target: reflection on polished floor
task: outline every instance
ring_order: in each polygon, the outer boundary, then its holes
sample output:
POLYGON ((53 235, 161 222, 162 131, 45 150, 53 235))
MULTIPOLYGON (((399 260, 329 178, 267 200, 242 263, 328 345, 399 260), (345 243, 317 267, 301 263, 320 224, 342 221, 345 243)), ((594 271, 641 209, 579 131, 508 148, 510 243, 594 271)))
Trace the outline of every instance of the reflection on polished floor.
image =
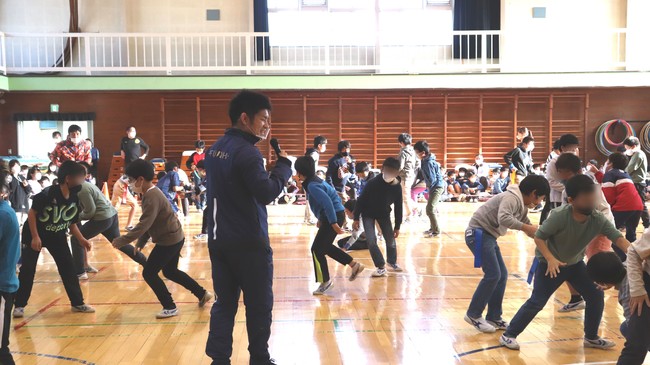
MULTIPOLYGON (((375 279, 366 270, 356 282, 348 282, 346 269, 330 261, 335 286, 325 298, 310 295, 315 286, 309 249, 317 228, 302 224, 304 206, 270 206, 270 234, 275 257, 275 303, 271 353, 280 365, 397 364, 552 364, 615 363, 624 342, 618 329, 622 316, 615 290, 607 293, 601 334, 616 341, 617 347, 609 351, 582 348, 582 312, 560 314, 556 311, 569 299, 568 291, 562 288, 519 338, 523 349, 516 353, 498 346, 498 334, 480 334, 463 321, 463 315, 482 273, 473 267, 473 256, 464 243, 464 229, 477 204, 449 203, 439 206, 444 234, 434 239, 423 239, 420 233, 428 228, 424 221, 404 225, 398 244, 398 261, 406 272, 375 279)), ((192 294, 173 284, 168 285, 181 311, 180 317, 158 321, 153 317, 160 308, 153 293, 142 280, 140 268, 102 239, 95 239, 89 261, 101 271, 81 284, 87 301, 98 309, 96 314, 72 314, 55 266, 49 254, 42 255, 31 301, 26 309, 25 318, 14 322, 16 329, 10 337, 17 364, 69 364, 133 365, 211 364, 204 352, 209 320, 209 308, 199 309, 192 294)), ((531 293, 525 281, 535 244, 521 233, 510 233, 499 243, 510 272, 503 317, 509 320, 531 293)), ((200 229, 201 215, 193 212, 185 227, 187 240, 180 266, 206 287, 212 286, 207 243, 191 239, 200 229)), ((249 364, 243 304, 236 318, 233 364, 249 364)), ((351 254, 370 268, 373 264, 366 250, 351 254)), ((539 215, 531 214, 532 221, 537 221, 539 215)))

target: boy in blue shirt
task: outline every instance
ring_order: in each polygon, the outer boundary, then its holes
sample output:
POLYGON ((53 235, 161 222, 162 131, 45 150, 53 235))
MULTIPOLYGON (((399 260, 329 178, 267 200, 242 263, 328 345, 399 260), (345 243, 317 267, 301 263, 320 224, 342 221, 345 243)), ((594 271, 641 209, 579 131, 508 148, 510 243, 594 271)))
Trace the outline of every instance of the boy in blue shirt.
POLYGON ((492 194, 495 195, 505 192, 507 188, 510 183, 509 171, 510 171, 508 167, 502 167, 499 169, 495 169, 494 173, 499 175, 495 180, 492 189, 492 194))
POLYGON ((312 211, 318 219, 318 225, 319 229, 311 248, 313 258, 316 280, 320 285, 312 294, 317 295, 324 295, 327 290, 331 288, 333 283, 330 279, 326 255, 344 265, 349 265, 352 270, 349 280, 353 281, 364 270, 364 266, 339 248, 333 245, 337 235, 345 233, 341 227, 345 221, 344 208, 338 195, 332 186, 316 176, 314 160, 309 156, 302 156, 295 161, 295 169, 306 193, 312 211))
POLYGON ((9 333, 11 326, 11 316, 14 298, 19 286, 19 282, 15 270, 17 264, 20 257, 20 245, 19 224, 15 213, 8 203, 10 188, 7 182, 10 175, 2 160, 0 160, 0 317, 0 323, 3 323, 0 327, 0 364, 7 365, 14 365, 15 363, 9 350, 9 333))
POLYGON ((165 163, 165 168, 166 174, 159 179, 156 185, 163 193, 168 200, 172 206, 174 213, 178 213, 179 209, 175 201, 177 192, 183 190, 178 173, 178 163, 171 161, 165 163))

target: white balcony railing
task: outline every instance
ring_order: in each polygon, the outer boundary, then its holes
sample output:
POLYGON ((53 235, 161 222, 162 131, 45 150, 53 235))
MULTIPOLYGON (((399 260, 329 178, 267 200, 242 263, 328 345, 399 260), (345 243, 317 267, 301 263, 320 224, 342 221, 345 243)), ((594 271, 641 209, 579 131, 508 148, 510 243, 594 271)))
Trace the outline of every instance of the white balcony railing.
POLYGON ((625 70, 627 29, 613 29, 600 32, 583 32, 579 34, 529 34, 524 36, 496 31, 454 31, 445 36, 436 35, 436 44, 415 44, 379 41, 371 45, 356 45, 344 40, 328 40, 319 35, 314 45, 278 46, 273 44, 273 33, 194 33, 190 34, 98 33, 48 33, 34 34, 0 33, 0 72, 7 74, 58 73, 74 75, 137 74, 261 74, 400 73, 501 72, 512 70, 524 72, 535 72, 548 69, 555 71, 600 71, 625 70), (532 44, 541 47, 538 55, 520 48, 532 44))

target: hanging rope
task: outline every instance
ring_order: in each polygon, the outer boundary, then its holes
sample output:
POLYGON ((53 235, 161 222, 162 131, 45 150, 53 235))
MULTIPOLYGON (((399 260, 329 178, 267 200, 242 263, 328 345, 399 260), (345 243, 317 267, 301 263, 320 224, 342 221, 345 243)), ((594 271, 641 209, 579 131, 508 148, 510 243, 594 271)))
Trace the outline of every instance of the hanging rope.
POLYGON ((620 119, 610 120, 602 124, 597 130, 595 136, 595 143, 598 150, 604 155, 608 156, 615 152, 616 148, 622 145, 626 138, 636 135, 631 125, 624 120, 620 119), (626 130, 626 136, 619 142, 615 141, 610 137, 612 130, 621 124, 626 130), (608 146, 614 148, 613 150, 609 150, 608 146))

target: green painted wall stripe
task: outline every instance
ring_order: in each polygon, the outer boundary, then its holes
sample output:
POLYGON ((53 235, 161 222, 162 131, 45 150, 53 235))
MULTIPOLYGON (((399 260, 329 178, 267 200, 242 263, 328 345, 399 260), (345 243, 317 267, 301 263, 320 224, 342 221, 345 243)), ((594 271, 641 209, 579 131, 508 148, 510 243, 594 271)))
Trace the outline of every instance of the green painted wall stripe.
POLYGON ((8 81, 8 87, 4 87, 10 91, 89 91, 142 90, 235 90, 244 88, 266 90, 340 90, 423 89, 488 89, 511 88, 573 88, 596 87, 650 87, 650 72, 603 72, 601 73, 546 73, 510 74, 506 73, 414 75, 286 75, 264 76, 260 75, 238 76, 40 76, 18 76, 0 77, 0 89, 4 88, 3 83, 8 81))
POLYGON ((9 81, 8 77, 4 76, 0 76, 0 90, 9 90, 9 81))

